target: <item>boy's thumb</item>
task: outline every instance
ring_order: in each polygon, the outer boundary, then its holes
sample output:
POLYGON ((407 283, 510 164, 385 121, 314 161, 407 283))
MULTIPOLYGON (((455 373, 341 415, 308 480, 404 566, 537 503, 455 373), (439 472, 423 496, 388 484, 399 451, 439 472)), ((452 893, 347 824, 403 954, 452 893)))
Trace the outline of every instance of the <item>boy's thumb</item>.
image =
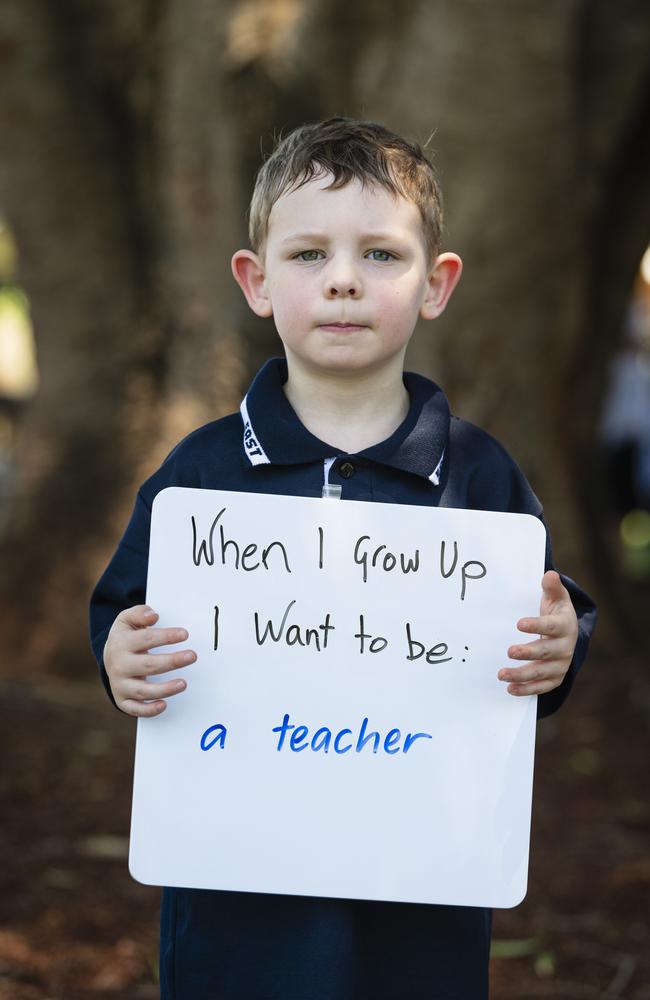
POLYGON ((544 575, 542 581, 542 588, 546 597, 551 600, 557 601, 562 600, 566 591, 559 575, 556 571, 547 571, 544 575))
POLYGON ((157 613, 153 609, 147 605, 137 605, 122 611, 118 617, 124 622, 132 627, 145 627, 154 623, 158 617, 157 613))

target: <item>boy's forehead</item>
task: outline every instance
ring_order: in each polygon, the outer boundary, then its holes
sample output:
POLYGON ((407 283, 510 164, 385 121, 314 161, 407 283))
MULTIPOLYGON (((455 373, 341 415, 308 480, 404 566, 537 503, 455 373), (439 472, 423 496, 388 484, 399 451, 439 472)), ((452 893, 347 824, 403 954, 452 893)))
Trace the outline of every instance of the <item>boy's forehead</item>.
POLYGON ((356 178, 336 189, 330 186, 333 179, 331 173, 318 176, 304 184, 290 189, 282 194, 272 206, 268 223, 268 234, 281 237, 287 233, 298 229, 302 232, 330 227, 337 221, 377 228, 392 224, 406 230, 414 226, 421 228, 422 222, 420 212, 415 203, 377 184, 363 183, 356 178))

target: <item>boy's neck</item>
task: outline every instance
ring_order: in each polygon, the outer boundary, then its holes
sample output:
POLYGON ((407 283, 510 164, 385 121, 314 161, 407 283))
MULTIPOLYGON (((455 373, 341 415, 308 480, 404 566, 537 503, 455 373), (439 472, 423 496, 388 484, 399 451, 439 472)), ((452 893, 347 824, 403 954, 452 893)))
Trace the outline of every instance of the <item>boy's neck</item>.
POLYGON ((373 373, 359 377, 349 374, 324 374, 320 372, 315 375, 305 371, 293 372, 290 363, 288 380, 284 387, 285 395, 302 423, 312 434, 344 453, 357 453, 390 437, 407 416, 410 402, 408 393, 404 385, 401 369, 390 372, 373 373))

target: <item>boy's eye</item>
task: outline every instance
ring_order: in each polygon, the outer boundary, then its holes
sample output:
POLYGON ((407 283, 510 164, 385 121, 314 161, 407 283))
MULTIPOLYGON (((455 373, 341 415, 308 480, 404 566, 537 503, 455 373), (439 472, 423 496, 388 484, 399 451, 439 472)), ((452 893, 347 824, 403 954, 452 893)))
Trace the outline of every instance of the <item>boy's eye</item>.
POLYGON ((391 260, 395 259, 394 255, 388 251, 376 249, 370 251, 367 255, 368 258, 379 262, 387 262, 391 260))
POLYGON ((296 254, 294 259, 298 259, 307 262, 313 262, 319 259, 324 256, 321 251, 317 250, 306 250, 296 254))

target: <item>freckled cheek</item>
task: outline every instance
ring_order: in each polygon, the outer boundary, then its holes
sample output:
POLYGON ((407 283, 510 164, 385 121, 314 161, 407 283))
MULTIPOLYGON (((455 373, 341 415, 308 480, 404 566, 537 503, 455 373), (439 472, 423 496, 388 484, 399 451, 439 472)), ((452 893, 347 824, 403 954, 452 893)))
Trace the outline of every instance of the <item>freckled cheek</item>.
POLYGON ((418 311, 414 306, 410 298, 397 293, 389 297, 384 298, 378 305, 378 311, 386 325, 392 328, 397 332, 407 328, 411 330, 417 319, 418 311))
POLYGON ((272 296, 273 312, 276 325, 280 331, 284 330, 303 329, 306 324, 312 324, 314 317, 314 295, 302 284, 297 281, 294 285, 276 290, 276 294, 272 296))

